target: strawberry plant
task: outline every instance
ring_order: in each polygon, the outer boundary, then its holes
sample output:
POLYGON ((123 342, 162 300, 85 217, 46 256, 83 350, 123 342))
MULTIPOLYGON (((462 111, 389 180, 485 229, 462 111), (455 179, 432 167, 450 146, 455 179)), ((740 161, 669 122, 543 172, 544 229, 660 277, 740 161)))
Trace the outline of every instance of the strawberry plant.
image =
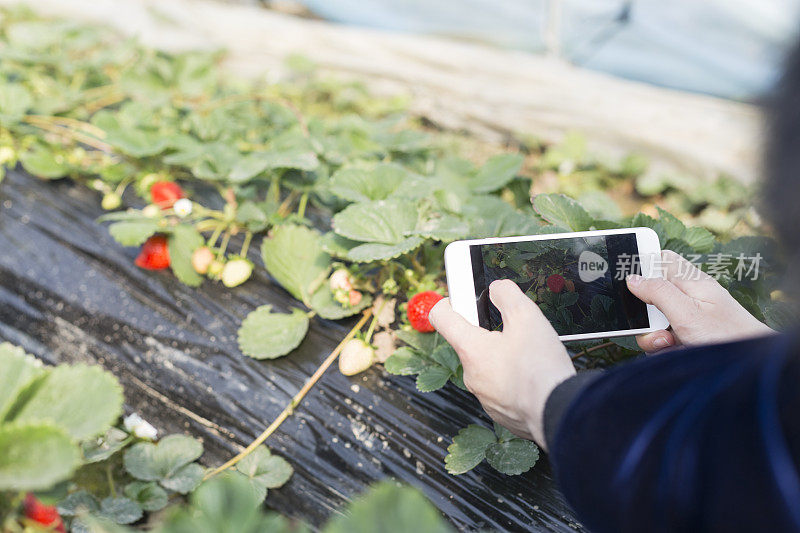
MULTIPOLYGON (((98 192, 110 234, 121 246, 140 248, 133 264, 149 270, 167 270, 190 287, 217 281, 234 290, 262 269, 297 301, 287 308, 260 305, 242 323, 237 339, 243 354, 260 360, 283 357, 299 345, 316 319, 339 320, 362 314, 355 327, 280 415, 246 451, 213 472, 242 467, 253 472, 250 456, 269 462, 259 447, 342 352, 341 370, 350 375, 382 360, 390 373, 415 376, 419 391, 431 392, 450 384, 464 388, 458 355, 430 329, 426 313, 445 288, 442 254, 445 243, 457 239, 645 226, 658 232, 662 246, 686 255, 715 273, 747 309, 777 328, 795 315, 777 290, 779 258, 768 238, 745 236, 721 243, 716 237, 757 227, 737 188, 729 183, 705 187, 649 186, 644 161, 634 156, 610 164, 591 159, 577 135, 554 147, 523 141, 520 153, 497 153, 476 165, 402 113, 396 103, 372 98, 356 85, 330 81, 300 71, 280 84, 246 83, 221 75, 220 54, 201 52, 169 54, 148 49, 102 29, 40 18, 22 10, 3 10, 0 19, 0 175, 15 164, 41 179, 69 178, 98 192), (753 281, 738 279, 736 262, 721 266, 716 256, 763 255, 762 275, 753 281), (731 215, 730 224, 687 225, 654 203, 671 204, 685 216, 702 223, 707 212, 731 215), (642 205, 647 213, 625 215, 606 190, 628 191, 620 201, 633 214, 642 205), (582 202, 552 191, 568 191, 582 202), (371 317, 368 333, 358 333, 371 317), (688 190, 685 202, 675 195, 688 190)), ((34 416, 40 404, 3 409, 4 387, 0 391, 0 448, 42 451, 47 445, 61 454, 29 466, 29 479, 15 490, 33 489, 69 476, 81 462, 71 438, 95 437, 118 416, 113 398, 102 404, 110 411, 85 415, 96 422, 72 436, 73 427, 57 427, 34 416)), ((497 251, 497 269, 523 273, 533 283, 528 290, 554 322, 575 321, 575 314, 590 314, 599 321, 612 311, 601 294, 579 305, 570 272, 560 269, 562 251, 551 249, 551 272, 525 272, 527 256, 497 251)), ((447 464, 452 473, 465 472, 483 460, 509 474, 524 472, 534 464, 539 451, 501 429, 473 428, 455 438, 447 464)), ((180 453, 166 453, 156 444, 143 443, 136 452, 159 463, 144 470, 132 462, 130 495, 161 502, 163 490, 181 494, 197 480, 196 446, 183 439, 180 453)), ((609 364, 636 352, 629 338, 576 344, 575 358, 590 366, 609 364)), ((46 371, 21 363, 31 379, 68 371, 46 371)), ((88 505, 92 514, 104 513, 102 500, 88 505)), ((0 483, 15 477, 0 466, 0 483)), ((87 371, 88 379, 105 380, 95 371, 87 371)))

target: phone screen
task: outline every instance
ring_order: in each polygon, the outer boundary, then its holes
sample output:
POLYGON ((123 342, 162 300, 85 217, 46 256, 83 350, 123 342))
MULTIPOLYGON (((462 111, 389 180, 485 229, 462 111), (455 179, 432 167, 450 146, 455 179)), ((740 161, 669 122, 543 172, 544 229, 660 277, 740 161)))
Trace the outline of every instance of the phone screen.
POLYGON ((488 297, 488 287, 493 280, 512 279, 527 296, 537 303, 559 335, 582 334, 645 328, 650 327, 646 305, 628 290, 625 281, 626 274, 641 274, 636 233, 601 236, 568 238, 472 245, 470 250, 480 326, 492 330, 502 329, 502 320, 499 312, 488 297))

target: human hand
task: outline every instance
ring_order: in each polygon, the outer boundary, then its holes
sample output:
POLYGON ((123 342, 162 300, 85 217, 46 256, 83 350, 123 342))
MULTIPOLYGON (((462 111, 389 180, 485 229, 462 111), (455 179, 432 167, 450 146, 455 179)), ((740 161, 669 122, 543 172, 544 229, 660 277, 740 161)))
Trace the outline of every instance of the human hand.
POLYGON ((543 414, 546 401, 553 389, 576 372, 567 351, 552 326, 535 303, 523 293, 515 283, 509 280, 496 280, 489 286, 489 297, 502 315, 503 331, 489 331, 471 324, 452 309, 448 297, 435 305, 429 315, 430 322, 458 353, 464 370, 464 384, 478 399, 491 418, 520 437, 534 440, 544 449, 543 414))
POLYGON ((626 284, 632 293, 646 303, 654 305, 668 318, 672 331, 664 330, 637 336, 637 342, 644 351, 652 352, 675 344, 698 345, 734 341, 772 333, 771 329, 754 317, 743 307, 713 278, 675 252, 664 250, 662 254, 663 278, 645 278, 636 275, 628 276, 626 284))

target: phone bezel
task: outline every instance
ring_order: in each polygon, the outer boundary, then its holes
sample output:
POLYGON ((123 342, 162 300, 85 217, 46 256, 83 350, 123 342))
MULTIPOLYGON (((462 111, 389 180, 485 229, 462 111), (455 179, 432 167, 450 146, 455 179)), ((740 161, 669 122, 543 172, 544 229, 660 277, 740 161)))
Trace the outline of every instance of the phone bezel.
MULTIPOLYGON (((469 248, 473 245, 559 239, 579 237, 588 237, 632 233, 636 235, 642 274, 646 278, 662 277, 662 272, 658 261, 661 257, 661 250, 658 235, 650 227, 631 228, 523 236, 478 239, 454 241, 445 248, 444 257, 451 307, 473 325, 479 325, 471 258, 469 248)), ((646 304, 650 327, 646 328, 606 331, 558 336, 563 341, 583 340, 643 334, 664 329, 670 325, 667 319, 654 305, 646 304)))

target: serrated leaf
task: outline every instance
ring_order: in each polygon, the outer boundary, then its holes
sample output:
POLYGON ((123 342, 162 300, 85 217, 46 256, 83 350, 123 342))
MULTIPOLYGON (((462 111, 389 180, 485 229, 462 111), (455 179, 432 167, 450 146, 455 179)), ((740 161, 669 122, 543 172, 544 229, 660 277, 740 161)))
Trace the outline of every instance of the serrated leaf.
POLYGON ((501 442, 496 442, 488 445, 485 451, 485 455, 488 463, 497 470, 507 475, 519 475, 531 469, 535 464, 539 457, 539 449, 533 442, 519 438, 514 438, 501 442))
POLYGON ((437 332, 427 333, 422 333, 415 330, 400 330, 396 332, 399 339, 419 351, 426 356, 432 353, 437 346, 441 343, 444 342, 441 337, 437 332))
POLYGON ((414 250, 422 244, 423 239, 415 236, 406 239, 396 244, 370 243, 362 244, 351 249, 347 254, 346 258, 352 261, 361 263, 382 260, 392 259, 414 250))
POLYGON ((798 321, 797 309, 796 305, 788 302, 776 301, 770 301, 760 306, 767 326, 778 331, 789 331, 797 325, 798 321))
POLYGON ((160 480, 160 484, 167 489, 182 494, 188 494, 200 484, 204 475, 204 470, 202 466, 196 463, 189 463, 179 469, 169 476, 160 480))
POLYGON ((500 154, 492 157, 480 168, 476 175, 469 180, 469 187, 476 193, 487 193, 495 191, 507 185, 516 175, 519 171, 524 160, 523 156, 519 154, 500 154))
POLYGON ((683 240, 698 253, 708 253, 712 251, 714 247, 715 241, 714 235, 706 229, 701 227, 688 227, 683 236, 683 240))
POLYGON ((75 516, 80 514, 95 513, 100 510, 100 503, 93 495, 84 490, 80 490, 70 494, 60 502, 58 503, 57 508, 58 512, 63 516, 75 516))
POLYGON ((398 244, 405 240, 407 235, 415 230, 418 216, 416 203, 411 201, 390 199, 377 201, 352 204, 334 216, 332 224, 334 230, 337 234, 356 241, 390 244, 398 244))
POLYGON ((426 367, 430 364, 429 360, 421 355, 416 351, 408 347, 400 347, 391 355, 387 359, 384 364, 384 368, 391 374, 398 375, 411 375, 420 373, 426 367))
POLYGON ((534 207, 540 216, 552 224, 577 231, 582 231, 587 230, 593 225, 593 219, 585 209, 576 201, 562 194, 539 194, 534 197, 533 202, 534 207))
POLYGON ((462 474, 472 469, 482 462, 486 456, 486 450, 489 445, 496 442, 496 437, 493 431, 483 427, 473 424, 463 429, 453 438, 453 442, 448 448, 448 454, 445 458, 445 463, 447 471, 451 474, 462 474))
POLYGON ((387 199, 410 176, 409 172, 399 165, 388 163, 377 165, 372 169, 353 167, 345 167, 334 173, 329 184, 329 190, 338 197, 351 202, 366 202, 387 199))
POLYGON ((299 225, 282 225, 273 229, 271 236, 262 242, 262 256, 267 271, 289 292, 298 299, 310 306, 310 296, 325 277, 330 270, 330 256, 322 250, 321 235, 315 231, 299 225))
POLYGON ((60 178, 66 175, 69 170, 69 164, 63 154, 53 152, 54 148, 47 147, 37 144, 20 155, 20 162, 25 170, 32 175, 44 178, 53 179, 60 178))
POLYGON ((122 246, 138 246, 144 243, 146 240, 157 232, 159 228, 158 223, 154 220, 137 220, 135 221, 123 221, 112 224, 108 228, 111 236, 122 246))
POLYGON ((83 442, 81 445, 84 462, 91 463, 102 461, 110 457, 130 442, 128 433, 125 432, 115 427, 110 427, 103 436, 83 442))
POLYGON ((272 312, 272 305, 264 305, 251 312, 242 323, 238 333, 239 346, 244 354, 257 359, 273 359, 285 355, 290 352, 301 343, 307 332, 309 324, 309 319, 306 313, 299 309, 292 309, 290 313, 284 313, 272 312))
POLYGON ((289 463, 280 456, 272 455, 269 449, 265 446, 260 446, 237 464, 236 469, 247 478, 256 494, 259 501, 263 501, 267 493, 267 489, 279 488, 289 480, 293 473, 293 469, 289 463))
POLYGON ((408 533, 447 533, 452 531, 441 516, 438 510, 418 491, 410 487, 400 486, 393 482, 382 482, 351 503, 344 513, 332 518, 324 528, 322 533, 374 533, 380 530, 408 533))
POLYGON ((34 380, 44 374, 45 370, 40 362, 34 357, 25 353, 22 348, 14 346, 9 343, 0 343, 0 368, 4 369, 0 375, 0 423, 21 392, 34 380))
POLYGON ((101 500, 100 507, 99 516, 118 524, 130 524, 139 520, 143 515, 142 508, 135 502, 128 498, 122 497, 109 497, 101 500))
POLYGON ((464 238, 469 234, 470 226, 467 222, 459 217, 451 215, 446 215, 433 218, 426 221, 420 222, 414 232, 414 234, 424 237, 432 238, 441 241, 451 241, 464 238))
POLYGON ((320 317, 331 320, 336 320, 350 316, 360 312, 364 309, 372 304, 372 296, 368 293, 364 293, 361 300, 357 305, 345 307, 342 304, 335 300, 328 284, 324 282, 311 297, 310 306, 320 317))
POLYGON ((417 389, 421 392, 432 392, 443 387, 454 374, 450 369, 435 363, 432 363, 421 369, 417 376, 416 383, 417 389))
POLYGON ((659 221, 664 229, 667 239, 682 239, 686 230, 686 226, 680 220, 670 213, 659 207, 657 207, 659 215, 659 221))
POLYGON ((28 424, 7 424, 0 427, 0 490, 8 490, 21 491, 47 489, 53 485, 68 478, 79 465, 80 454, 69 435, 62 429, 50 423, 32 423, 28 424))
POLYGON ((29 423, 50 421, 65 429, 73 438, 80 440, 100 434, 106 431, 122 412, 122 389, 114 376, 98 367, 79 364, 74 366, 64 365, 53 368, 44 376, 32 384, 32 390, 26 392, 27 398, 23 405, 15 410, 11 417, 15 423, 29 423))
POLYGON ((139 505, 144 511, 153 512, 162 509, 168 504, 168 495, 166 491, 155 482, 150 482, 134 481, 126 485, 124 489, 124 494, 139 505))
POLYGON ((174 434, 163 438, 158 443, 140 442, 135 444, 124 453, 123 462, 126 469, 134 478, 144 481, 161 481, 169 479, 181 470, 186 465, 197 459, 202 455, 203 447, 199 441, 193 438, 178 434, 174 434))
POLYGON ((168 237, 168 247, 170 259, 170 266, 172 271, 181 282, 192 287, 197 287, 202 283, 203 277, 194 270, 191 260, 194 251, 205 244, 205 240, 202 236, 194 227, 187 224, 180 224, 174 227, 173 231, 168 237))

